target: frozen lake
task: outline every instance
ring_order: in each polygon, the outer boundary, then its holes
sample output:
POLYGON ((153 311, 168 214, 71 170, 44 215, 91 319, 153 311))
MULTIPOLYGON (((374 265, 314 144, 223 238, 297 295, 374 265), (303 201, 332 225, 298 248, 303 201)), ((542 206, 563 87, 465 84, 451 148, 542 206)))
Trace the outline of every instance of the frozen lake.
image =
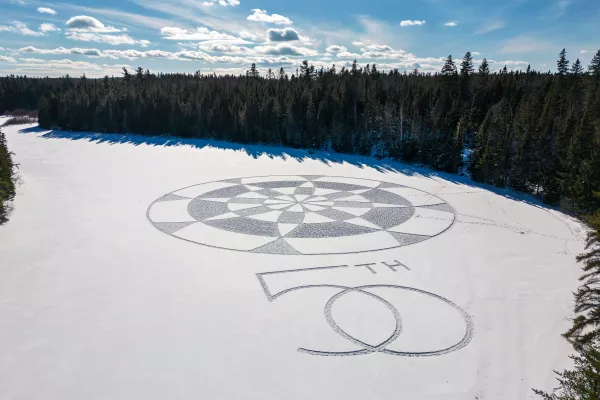
POLYGON ((532 387, 550 389, 555 386, 552 370, 569 367, 570 346, 559 336, 569 328, 573 294, 580 271, 574 257, 583 250, 584 228, 572 218, 541 206, 529 197, 477 185, 464 178, 400 164, 361 157, 204 141, 42 131, 32 126, 2 127, 19 168, 20 183, 9 223, 0 227, 0 399, 346 399, 533 399, 532 387))

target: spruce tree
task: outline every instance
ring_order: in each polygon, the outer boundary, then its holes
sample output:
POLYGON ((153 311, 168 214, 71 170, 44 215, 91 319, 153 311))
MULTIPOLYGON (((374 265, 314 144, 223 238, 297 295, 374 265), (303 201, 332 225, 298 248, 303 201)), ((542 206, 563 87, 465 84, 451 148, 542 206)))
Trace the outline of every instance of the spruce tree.
POLYGON ((473 62, 471 52, 468 51, 465 55, 464 54, 463 61, 461 62, 460 75, 463 77, 465 77, 473 74, 474 72, 473 62))
POLYGON ((559 75, 563 76, 568 74, 569 61, 566 58, 566 49, 562 48, 564 49, 559 53, 559 58, 557 61, 557 70, 559 75))
POLYGON ((570 73, 572 74, 570 75, 577 76, 575 77, 582 75, 583 71, 583 67, 578 57, 576 61, 576 62, 572 65, 570 73))
POLYGON ((588 66, 588 70, 591 75, 597 78, 600 78, 600 50, 598 50, 592 59, 590 65, 588 66))
POLYGON ((8 150, 5 135, 0 130, 0 224, 6 222, 8 211, 7 202, 13 199, 15 195, 14 174, 13 170, 14 166, 11 157, 12 153, 8 150))
POLYGON ((452 76, 457 74, 457 69, 451 55, 449 55, 446 60, 444 65, 443 66, 441 71, 443 76, 452 76))
POLYGON ((478 70, 479 74, 484 75, 489 75, 490 71, 488 62, 486 58, 485 57, 482 61, 481 65, 480 65, 478 70))
POLYGON ((534 393, 540 396, 545 400, 593 400, 600 399, 600 345, 596 342, 594 345, 582 350, 579 355, 570 357, 574 362, 574 369, 561 372, 555 372, 559 386, 551 394, 543 391, 534 389, 534 393))

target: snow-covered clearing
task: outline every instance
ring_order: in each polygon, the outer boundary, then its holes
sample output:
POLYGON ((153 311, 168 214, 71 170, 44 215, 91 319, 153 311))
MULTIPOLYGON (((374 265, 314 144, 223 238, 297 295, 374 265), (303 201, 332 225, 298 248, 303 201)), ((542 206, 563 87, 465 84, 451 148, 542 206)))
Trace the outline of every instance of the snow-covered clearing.
POLYGON ((19 168, 20 183, 9 223, 0 227, 0 399, 124 399, 424 399, 533 399, 532 387, 550 389, 555 385, 552 369, 569 367, 570 347, 560 336, 568 327, 579 269, 574 257, 583 250, 584 227, 571 218, 541 206, 528 197, 482 187, 460 177, 368 158, 264 147, 172 139, 41 131, 31 126, 3 127, 19 168))

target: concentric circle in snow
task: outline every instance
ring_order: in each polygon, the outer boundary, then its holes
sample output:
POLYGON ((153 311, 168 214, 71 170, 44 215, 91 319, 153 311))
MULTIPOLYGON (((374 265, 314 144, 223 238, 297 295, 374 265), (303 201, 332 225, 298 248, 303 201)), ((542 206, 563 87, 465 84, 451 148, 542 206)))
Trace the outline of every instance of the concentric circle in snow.
POLYGON ((148 218, 156 228, 168 234, 188 241, 219 248, 258 253, 297 255, 302 254, 344 254, 388 249, 417 243, 442 233, 452 225, 455 217, 453 209, 443 200, 431 194, 406 186, 385 182, 354 178, 303 175, 299 176, 271 176, 242 178, 198 184, 165 195, 153 202, 147 211, 148 218))

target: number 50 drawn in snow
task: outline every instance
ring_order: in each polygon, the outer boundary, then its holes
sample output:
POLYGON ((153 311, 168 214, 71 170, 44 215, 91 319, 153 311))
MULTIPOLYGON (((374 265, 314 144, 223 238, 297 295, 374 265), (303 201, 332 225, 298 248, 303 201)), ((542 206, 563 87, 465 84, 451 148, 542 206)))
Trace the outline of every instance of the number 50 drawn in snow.
POLYGON ((312 355, 327 356, 353 356, 380 353, 397 356, 414 357, 436 356, 459 350, 468 345, 472 338, 474 329, 470 315, 457 305, 444 297, 416 288, 404 286, 384 284, 375 284, 355 286, 329 283, 314 283, 288 287, 272 294, 266 281, 268 277, 283 274, 305 272, 348 267, 344 266, 325 267, 258 273, 257 276, 266 296, 269 301, 274 301, 284 296, 291 296, 300 292, 306 292, 310 294, 316 289, 330 289, 332 294, 324 304, 324 316, 331 329, 341 337, 355 346, 353 350, 338 351, 323 349, 298 348, 299 352, 312 355), (378 343, 369 343, 354 336, 340 326, 334 317, 332 310, 338 301, 350 294, 359 294, 361 298, 374 300, 386 308, 393 317, 394 327, 384 340, 378 343), (411 312, 403 302, 403 298, 407 298, 408 302, 413 309, 409 324, 405 325, 400 309, 411 312), (407 331, 413 331, 408 335, 413 339, 404 344, 400 338, 407 331), (413 345, 416 349, 407 348, 413 345), (426 326, 419 328, 419 324, 426 326))

